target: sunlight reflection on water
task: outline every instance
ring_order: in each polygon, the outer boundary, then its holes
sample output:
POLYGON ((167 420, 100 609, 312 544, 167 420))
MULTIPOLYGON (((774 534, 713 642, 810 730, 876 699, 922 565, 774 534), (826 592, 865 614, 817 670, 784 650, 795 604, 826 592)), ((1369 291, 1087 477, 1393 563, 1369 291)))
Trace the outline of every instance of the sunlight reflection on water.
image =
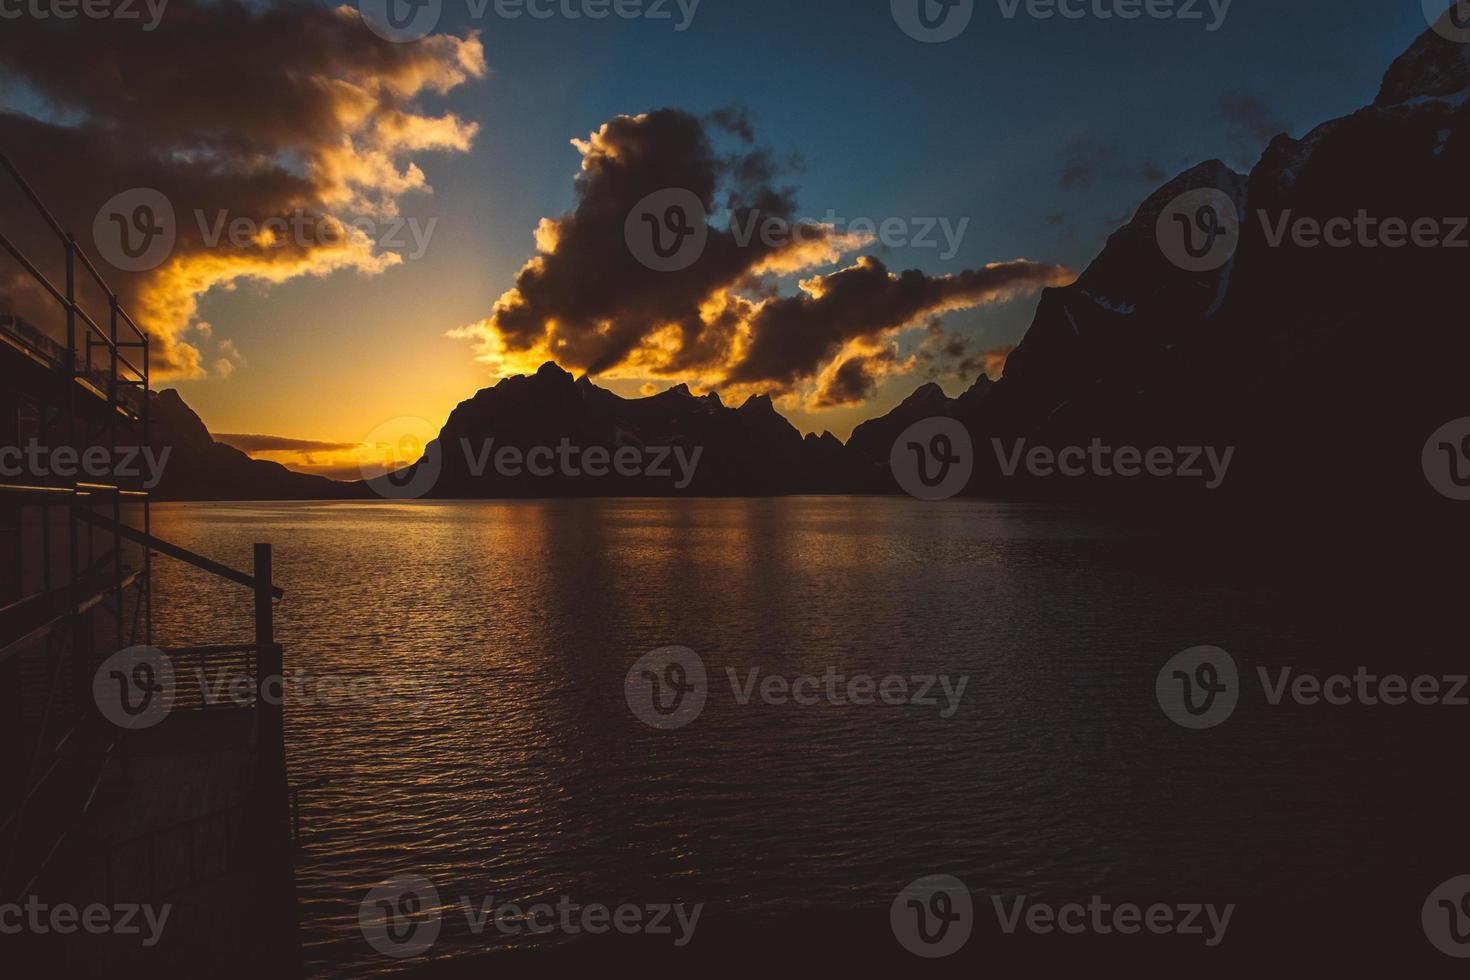
MULTIPOLYGON (((162 538, 244 568, 254 541, 273 541, 280 602, 276 634, 306 685, 287 697, 291 781, 331 780, 305 799, 309 844, 298 873, 307 956, 338 976, 386 967, 358 933, 357 906, 367 888, 406 870, 435 880, 448 903, 464 895, 519 902, 566 894, 582 902, 703 901, 751 910, 886 904, 915 874, 943 870, 995 890, 1087 890, 1110 885, 1174 893, 1289 874, 1269 848, 1222 846, 1247 833, 1262 834, 1253 800, 1267 794, 1300 812, 1326 812, 1342 791, 1303 786, 1274 720, 1232 727, 1209 756, 1190 749, 1153 703, 1155 671, 1172 654, 1200 642, 1257 646, 1275 616, 1269 595, 1179 568, 1167 544, 1135 538, 1103 520, 1040 508, 972 501, 927 505, 896 499, 805 498, 773 500, 198 504, 158 505, 153 526, 162 538), (937 707, 739 704, 726 671, 822 675, 831 666, 843 674, 968 676, 961 708, 946 719, 937 707), (660 733, 636 721, 623 698, 624 673, 638 656, 671 643, 693 648, 710 668, 710 701, 695 724, 660 733)), ((157 634, 162 643, 236 641, 249 627, 250 596, 232 586, 163 561, 157 571, 157 634)), ((490 932, 474 938, 447 921, 436 957, 514 941, 490 932)), ((1304 752, 1319 732, 1293 732, 1304 752)))

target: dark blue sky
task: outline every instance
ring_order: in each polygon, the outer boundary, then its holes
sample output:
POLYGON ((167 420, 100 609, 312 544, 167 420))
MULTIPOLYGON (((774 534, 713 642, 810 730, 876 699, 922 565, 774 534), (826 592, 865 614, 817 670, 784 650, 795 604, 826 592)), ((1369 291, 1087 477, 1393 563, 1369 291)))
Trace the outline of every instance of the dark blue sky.
MULTIPOLYGON (((380 415, 414 414, 439 423, 454 403, 490 381, 465 341, 445 338, 445 331, 483 318, 533 250, 532 231, 539 219, 571 209, 579 154, 569 143, 617 115, 672 105, 698 114, 733 104, 749 110, 758 142, 803 161, 797 182, 801 215, 969 219, 960 251, 946 262, 937 249, 901 249, 882 255, 888 266, 943 274, 1019 257, 1082 268, 1158 180, 1140 173, 1155 168, 1168 175, 1213 156, 1247 170, 1264 144, 1251 130, 1277 121, 1294 135, 1371 102, 1385 67, 1427 26, 1418 0, 1235 0, 1220 30, 1208 32, 1205 21, 1003 18, 998 0, 978 0, 971 26, 953 42, 921 45, 897 28, 886 0, 702 0, 690 30, 676 33, 673 21, 529 19, 469 18, 464 0, 446 0, 440 31, 480 30, 490 74, 434 102, 481 126, 471 152, 416 156, 435 193, 404 198, 403 214, 440 220, 425 255, 372 279, 348 275, 294 281, 271 289, 268 321, 256 289, 206 296, 201 312, 259 362, 331 355, 343 377, 263 371, 288 405, 338 404, 392 356, 391 395, 373 409, 380 415), (351 320, 367 337, 410 346, 389 356, 378 342, 344 352, 329 333, 311 327, 332 320, 351 320), (1094 163, 1092 180, 1062 178, 1079 149, 1094 163)), ((349 440, 362 437, 344 421, 342 431, 310 431, 286 418, 261 419, 245 371, 226 384, 191 383, 185 393, 217 430, 303 429, 280 434, 349 440)), ((1033 314, 1035 299, 949 315, 947 322, 987 348, 1015 343, 1033 314)), ((790 414, 801 428, 846 432, 854 420, 883 411, 920 381, 894 377, 864 409, 790 414)), ((338 416, 308 409, 295 418, 338 416)))

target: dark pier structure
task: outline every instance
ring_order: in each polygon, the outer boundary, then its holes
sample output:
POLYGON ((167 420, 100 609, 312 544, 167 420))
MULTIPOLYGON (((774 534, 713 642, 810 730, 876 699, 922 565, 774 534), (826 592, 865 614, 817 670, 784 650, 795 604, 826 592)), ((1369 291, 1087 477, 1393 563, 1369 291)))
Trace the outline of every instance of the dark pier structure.
MULTIPOLYGON (((148 493, 139 479, 26 475, 0 477, 0 974, 19 977, 22 964, 56 976, 295 975, 300 971, 294 895, 294 803, 287 779, 280 698, 260 697, 283 672, 283 652, 274 635, 273 604, 283 593, 272 584, 270 544, 255 544, 253 569, 237 570, 153 537, 148 493), (159 649, 153 646, 153 566, 156 561, 179 561, 254 593, 254 621, 240 623, 240 642, 159 649), (212 698, 195 677, 230 677, 246 697, 212 698), (104 919, 115 927, 126 915, 133 930, 85 928, 104 919), (150 710, 133 717, 140 697, 150 710)), ((150 445, 150 342, 78 243, 58 222, 2 153, 4 194, 0 214, 0 344, 0 447, 45 446, 49 452, 108 454, 150 445)))

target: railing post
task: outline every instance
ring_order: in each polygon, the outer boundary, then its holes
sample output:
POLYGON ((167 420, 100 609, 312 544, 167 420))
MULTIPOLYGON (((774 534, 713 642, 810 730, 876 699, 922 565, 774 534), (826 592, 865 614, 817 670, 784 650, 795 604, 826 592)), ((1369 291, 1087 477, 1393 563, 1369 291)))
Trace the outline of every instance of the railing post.
MULTIPOLYGON (((76 446, 74 405, 77 368, 75 281, 75 263, 74 246, 71 239, 64 237, 65 279, 66 300, 67 374, 65 393, 66 409, 66 445, 74 450, 76 446)), ((74 477, 71 487, 73 497, 68 507, 68 577, 67 581, 69 614, 76 615, 80 602, 80 588, 78 580, 77 550, 78 544, 76 482, 74 477)), ((80 630, 75 621, 69 626, 74 635, 80 630)))
MULTIPOLYGON (((145 643, 151 645, 153 641, 152 616, 151 567, 152 548, 147 539, 151 539, 151 503, 152 495, 150 490, 149 495, 143 498, 143 528, 145 539, 143 550, 143 582, 145 633, 145 643)), ((143 359, 142 446, 152 447, 151 416, 150 358, 151 340, 144 335, 143 359)))
POLYGON ((256 668, 253 680, 256 695, 255 710, 260 713, 261 748, 263 755, 264 790, 279 799, 283 824, 285 819, 286 772, 284 742, 284 710, 282 704, 269 702, 263 695, 268 679, 283 677, 283 654, 274 637, 272 565, 271 544, 258 542, 254 547, 254 577, 256 668))
MULTIPOLYGON (((267 944, 275 970, 293 973, 299 969, 299 943, 292 852, 292 824, 284 741, 284 706, 262 697, 267 678, 283 678, 283 655, 274 638, 271 545, 258 543, 254 547, 254 571, 257 697, 254 710, 259 713, 260 749, 254 830, 259 844, 256 850, 261 863, 257 873, 259 907, 269 909, 275 935, 267 944)), ((278 692, 285 685, 273 685, 278 692)))
POLYGON ((255 636, 258 672, 261 680, 268 676, 275 660, 273 610, 271 590, 272 580, 272 552, 270 543, 256 543, 254 549, 255 636))

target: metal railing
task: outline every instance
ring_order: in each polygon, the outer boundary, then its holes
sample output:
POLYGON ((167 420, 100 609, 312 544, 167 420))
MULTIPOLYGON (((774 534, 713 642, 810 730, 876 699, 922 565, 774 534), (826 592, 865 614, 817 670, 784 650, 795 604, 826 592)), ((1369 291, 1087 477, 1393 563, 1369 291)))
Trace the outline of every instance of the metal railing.
MULTIPOLYGON (((273 584, 270 545, 255 545, 253 571, 243 572, 153 537, 149 495, 130 487, 71 481, 67 485, 0 487, 0 506, 38 509, 41 515, 42 595, 48 610, 46 655, 56 666, 47 692, 48 704, 62 695, 62 664, 84 678, 104 654, 89 611, 98 608, 116 615, 118 645, 126 643, 125 591, 137 584, 139 597, 131 635, 135 644, 141 619, 143 643, 152 644, 152 561, 155 551, 252 590, 254 597, 254 635, 247 643, 177 649, 174 654, 204 670, 242 671, 254 679, 283 675, 282 650, 275 642, 273 604, 284 592, 273 584), (124 568, 124 541, 141 546, 141 569, 124 568), (112 559, 96 576, 103 586, 82 575, 101 550, 112 559), (141 505, 141 528, 124 522, 124 503, 141 505), (63 515, 64 545, 52 544, 52 517, 63 515), (96 535, 111 537, 98 550, 96 535)), ((17 312, 0 319, 0 353, 11 360, 29 388, 25 396, 39 406, 40 429, 74 446, 102 443, 118 448, 119 425, 141 425, 142 446, 151 444, 151 338, 121 306, 118 295, 71 233, 64 228, 5 153, 0 152, 0 165, 33 207, 61 254, 63 278, 47 275, 22 249, 12 228, 0 226, 0 246, 38 286, 37 308, 54 307, 64 318, 64 341, 30 325, 17 312), (87 307, 80 295, 95 296, 99 289, 104 302, 87 307)), ((38 738, 27 770, 26 751, 17 747, 19 802, 0 822, 0 888, 26 896, 52 869, 61 874, 61 854, 77 854, 110 766, 123 756, 124 732, 107 724, 90 702, 90 685, 67 687, 75 708, 60 739, 38 738)), ((236 809, 253 844, 248 862, 272 869, 261 892, 282 903, 288 899, 289 863, 279 859, 299 829, 299 792, 287 787, 282 706, 256 697, 252 706, 252 772, 241 806, 198 816, 117 845, 141 847, 155 862, 161 842, 176 834, 186 834, 190 883, 199 884, 196 841, 214 821, 230 822, 236 809)), ((0 668, 6 667, 5 653, 18 637, 0 636, 0 668)), ((20 599, 28 599, 25 573, 18 576, 20 599)), ((209 704, 186 701, 183 710, 208 708, 209 704)), ((30 613, 13 602, 1 610, 30 613)))
MULTIPOLYGON (((171 653, 186 664, 191 655, 202 671, 212 667, 239 667, 257 692, 260 678, 284 675, 282 648, 274 642, 274 599, 285 593, 271 582, 272 564, 270 544, 256 544, 254 550, 255 566, 253 576, 127 528, 125 536, 140 537, 145 546, 227 579, 251 587, 255 595, 255 635, 253 643, 177 648, 171 653)), ((294 839, 290 829, 296 809, 290 801, 285 779, 284 729, 282 706, 252 696, 251 703, 256 719, 254 739, 260 773, 253 790, 279 798, 274 805, 266 800, 260 810, 278 824, 282 834, 294 839)), ((128 733, 121 729, 107 731, 106 745, 79 814, 64 826, 34 871, 29 874, 19 896, 28 895, 67 841, 77 833, 90 812, 107 767, 128 733)), ((54 774, 63 771, 61 749, 78 735, 74 728, 62 738, 48 768, 29 787, 19 806, 0 823, 0 834, 13 831, 12 845, 17 842, 27 809, 54 774)), ((212 705, 207 691, 176 683, 174 707, 186 711, 235 706, 231 701, 212 705)), ((107 522, 106 518, 89 515, 87 519, 107 522)))
POLYGON ((0 151, 0 169, 4 169, 57 238, 64 251, 66 276, 65 289, 59 288, 26 256, 9 236, 0 231, 0 245, 66 312, 68 319, 67 349, 71 362, 68 366, 75 371, 77 353, 76 323, 79 319, 91 334, 85 338, 89 353, 93 346, 106 348, 112 357, 114 380, 118 365, 126 368, 133 374, 132 383, 147 382, 147 366, 148 336, 119 304, 117 295, 71 233, 66 231, 8 157, 0 151), (78 264, 107 298, 109 324, 106 329, 76 301, 75 271, 78 264), (144 352, 144 367, 140 368, 120 352, 122 348, 141 348, 144 352), (119 339, 119 325, 127 328, 131 336, 119 339))

